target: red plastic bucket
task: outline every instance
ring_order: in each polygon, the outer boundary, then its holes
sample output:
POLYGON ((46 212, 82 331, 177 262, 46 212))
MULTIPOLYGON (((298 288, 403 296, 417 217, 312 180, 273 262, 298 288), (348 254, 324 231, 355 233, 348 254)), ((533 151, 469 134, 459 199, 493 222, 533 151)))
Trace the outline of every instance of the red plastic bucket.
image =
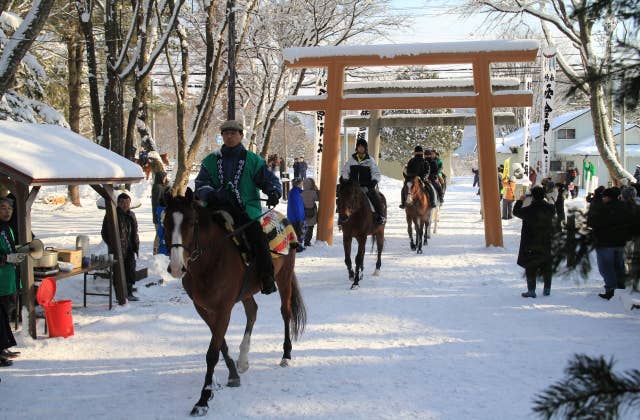
POLYGON ((72 316, 72 300, 62 300, 58 301, 52 302, 44 306, 46 320, 49 331, 49 337, 65 337, 73 336, 74 332, 72 316))
POLYGON ((48 277, 43 279, 38 289, 36 296, 38 302, 44 309, 46 322, 49 332, 49 337, 68 337, 74 335, 72 316, 72 300, 53 301, 56 291, 56 283, 55 278, 48 277))

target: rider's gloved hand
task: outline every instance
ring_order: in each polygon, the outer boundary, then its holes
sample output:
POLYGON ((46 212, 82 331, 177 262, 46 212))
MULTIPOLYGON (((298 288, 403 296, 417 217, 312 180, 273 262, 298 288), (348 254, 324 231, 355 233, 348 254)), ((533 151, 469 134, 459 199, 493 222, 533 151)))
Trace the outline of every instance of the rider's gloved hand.
POLYGON ((267 207, 274 207, 278 204, 280 196, 279 195, 277 191, 272 191, 267 194, 267 207))

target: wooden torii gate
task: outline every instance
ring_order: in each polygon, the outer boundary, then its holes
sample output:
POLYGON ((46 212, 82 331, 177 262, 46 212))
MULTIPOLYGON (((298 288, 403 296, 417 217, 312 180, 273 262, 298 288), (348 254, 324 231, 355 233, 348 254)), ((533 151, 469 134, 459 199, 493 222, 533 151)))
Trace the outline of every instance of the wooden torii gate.
POLYGON ((333 244, 333 220, 338 166, 341 111, 346 110, 458 108, 476 108, 478 153, 486 245, 503 246, 503 240, 500 214, 493 118, 493 107, 531 106, 533 94, 529 91, 514 91, 492 92, 490 64, 497 62, 527 62, 534 61, 538 51, 538 41, 523 40, 519 41, 488 41, 362 46, 287 48, 283 52, 286 67, 294 68, 327 68, 327 94, 317 96, 295 96, 289 98, 289 109, 296 111, 310 111, 325 110, 325 119, 320 200, 317 239, 333 244), (472 64, 475 92, 396 94, 357 94, 347 95, 343 93, 345 67, 427 65, 443 65, 447 64, 472 64))
MULTIPOLYGON (((377 160, 380 152, 380 129, 384 127, 402 127, 407 128, 445 126, 465 126, 476 125, 475 113, 418 114, 394 114, 382 116, 382 110, 373 110, 369 115, 351 116, 345 116, 342 121, 343 127, 368 127, 368 140, 370 156, 377 160)), ((461 92, 474 92, 474 81, 470 78, 448 79, 399 80, 376 82, 356 82, 344 83, 344 94, 372 94, 389 93, 404 94, 408 93, 461 92)), ((521 85, 520 79, 512 78, 492 78, 492 91, 518 90, 521 85)), ((514 112, 494 112, 494 125, 514 125, 516 121, 514 112)), ((441 151, 443 160, 447 158, 451 151, 441 151)), ((451 170, 450 165, 445 165, 445 171, 451 170)), ((347 156, 350 150, 342 154, 347 156)), ((452 175, 449 171, 446 176, 452 175)))

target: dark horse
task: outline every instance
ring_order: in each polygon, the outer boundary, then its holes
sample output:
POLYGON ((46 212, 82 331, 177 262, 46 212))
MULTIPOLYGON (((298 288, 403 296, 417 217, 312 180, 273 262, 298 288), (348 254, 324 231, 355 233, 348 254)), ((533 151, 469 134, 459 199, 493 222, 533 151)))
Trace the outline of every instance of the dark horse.
MULTIPOLYGON (((418 254, 422 254, 422 244, 427 245, 428 231, 431 218, 432 209, 429 202, 428 196, 424 190, 425 186, 420 177, 416 176, 412 181, 407 181, 408 194, 405 203, 405 210, 407 225, 407 230, 410 240, 410 246, 412 250, 416 250, 418 254), (412 225, 415 229, 416 239, 414 242, 412 225)), ((426 188, 431 188, 427 184, 426 188)))
MULTIPOLYGON (((376 269, 372 275, 377 276, 381 267, 381 256, 384 240, 384 224, 380 225, 374 224, 372 211, 366 195, 357 183, 348 180, 341 182, 338 195, 338 210, 340 223, 343 234, 343 245, 346 265, 349 273, 349 279, 353 281, 351 289, 359 288, 359 282, 363 276, 363 264, 366 241, 369 234, 377 243, 377 254, 376 269), (351 255, 352 238, 357 239, 358 245, 357 254, 355 258, 356 267, 355 274, 352 268, 351 255)), ((386 207, 386 198, 380 193, 382 206, 386 207)))
MULTIPOLYGON (((228 386, 240 386, 240 381, 234 360, 229 356, 225 336, 234 303, 242 300, 247 318, 244 336, 240 348, 238 367, 240 371, 247 370, 250 339, 257 312, 257 304, 252 296, 261 290, 261 284, 255 272, 248 270, 231 234, 212 216, 211 211, 202 207, 195 201, 192 190, 188 188, 185 197, 165 195, 167 206, 164 219, 164 228, 167 233, 167 246, 170 251, 170 262, 168 270, 176 279, 183 276, 182 282, 198 313, 208 326, 212 335, 206 357, 207 369, 201 394, 190 415, 205 415, 209 407, 207 401, 213 398, 213 373, 221 351, 229 372, 228 386)), ((291 358, 291 335, 295 340, 303 332, 306 322, 306 311, 294 271, 296 252, 291 248, 287 254, 273 260, 281 302, 281 313, 284 323, 284 352, 279 366, 287 367, 291 358)))

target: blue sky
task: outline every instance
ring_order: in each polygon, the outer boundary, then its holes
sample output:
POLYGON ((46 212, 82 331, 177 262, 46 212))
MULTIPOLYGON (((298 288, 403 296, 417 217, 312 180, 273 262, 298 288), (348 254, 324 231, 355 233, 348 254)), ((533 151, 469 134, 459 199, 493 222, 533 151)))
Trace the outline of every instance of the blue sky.
POLYGON ((408 25, 404 28, 399 28, 397 32, 391 35, 392 41, 400 43, 456 41, 473 40, 473 34, 482 21, 479 17, 468 19, 456 14, 447 13, 450 8, 464 4, 461 0, 393 0, 391 4, 391 10, 406 13, 412 16, 414 20, 412 24, 408 25))

